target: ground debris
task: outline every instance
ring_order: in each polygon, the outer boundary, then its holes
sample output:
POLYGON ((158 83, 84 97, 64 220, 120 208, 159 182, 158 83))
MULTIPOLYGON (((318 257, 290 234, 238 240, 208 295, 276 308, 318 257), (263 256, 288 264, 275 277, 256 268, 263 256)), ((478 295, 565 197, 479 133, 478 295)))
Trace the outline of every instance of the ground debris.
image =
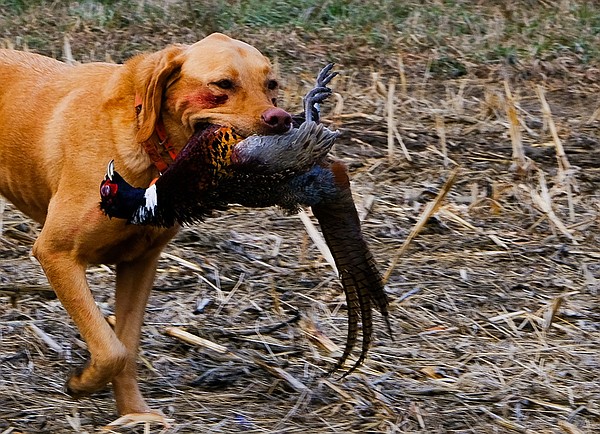
MULTIPOLYGON (((350 167, 352 186, 364 233, 382 273, 389 269, 387 284, 394 341, 389 340, 382 318, 374 315, 374 342, 365 365, 343 381, 325 374, 346 339, 346 305, 338 279, 296 216, 284 216, 275 209, 253 210, 234 207, 201 224, 183 229, 161 259, 142 334, 140 380, 143 394, 172 421, 171 432, 409 432, 432 433, 465 432, 600 432, 600 312, 598 301, 600 286, 600 211, 597 83, 586 81, 587 72, 567 64, 544 80, 544 98, 552 112, 540 106, 539 80, 524 80, 522 70, 559 66, 519 64, 520 72, 499 64, 471 65, 460 79, 446 80, 427 75, 428 56, 407 53, 403 58, 402 79, 391 96, 387 77, 397 73, 397 62, 381 64, 381 73, 347 64, 335 90, 343 100, 338 113, 325 111, 324 122, 344 131, 332 152, 350 167), (430 215, 424 212, 459 166, 453 185, 430 215), (524 156, 527 170, 512 172, 513 147, 518 142, 524 156), (164 333, 170 327, 197 335, 200 346, 164 333), (512 99, 507 118, 504 78, 508 76, 512 99), (551 115, 553 131, 543 127, 551 115), (556 138, 561 144, 558 166, 556 138), (398 254, 408 236, 412 241, 398 254)), ((75 402, 63 392, 68 372, 86 360, 85 346, 57 300, 53 298, 40 267, 29 256, 39 228, 8 203, 2 203, 0 221, 0 432, 93 432, 115 420, 114 401, 110 392, 75 402)), ((100 308, 109 315, 114 301, 112 267, 94 267, 87 273, 100 308)), ((197 37, 181 27, 169 34, 145 35, 134 43, 162 47, 166 39, 197 37)), ((302 75, 288 73, 283 108, 304 94, 302 75)), ((79 46, 106 32, 84 28, 72 54, 77 58, 79 46)), ((307 78, 322 65, 305 65, 307 78)), ((125 31, 109 41, 112 46, 129 34, 125 31)))

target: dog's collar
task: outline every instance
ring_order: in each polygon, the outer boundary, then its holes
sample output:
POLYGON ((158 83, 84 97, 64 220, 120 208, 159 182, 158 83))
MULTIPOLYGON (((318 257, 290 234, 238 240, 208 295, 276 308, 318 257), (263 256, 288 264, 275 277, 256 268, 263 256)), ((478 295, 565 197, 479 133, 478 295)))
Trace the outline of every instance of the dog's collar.
MULTIPOLYGON (((161 116, 159 116, 155 126, 154 133, 149 139, 142 143, 144 149, 159 172, 162 174, 175 159, 178 153, 174 146, 167 140, 167 136, 164 124, 161 116), (168 155, 169 161, 165 158, 165 154, 168 155)), ((142 107, 142 99, 140 95, 136 93, 135 98, 135 106, 136 114, 140 114, 142 107)))

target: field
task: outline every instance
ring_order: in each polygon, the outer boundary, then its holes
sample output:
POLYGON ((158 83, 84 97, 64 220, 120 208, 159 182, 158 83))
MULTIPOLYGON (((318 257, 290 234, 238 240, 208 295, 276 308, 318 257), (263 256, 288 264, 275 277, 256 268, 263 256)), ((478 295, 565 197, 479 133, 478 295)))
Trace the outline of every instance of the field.
MULTIPOLYGON (((326 124, 343 132, 332 153, 350 166, 355 203, 363 220, 363 231, 382 272, 388 275, 393 341, 387 334, 381 316, 375 315, 376 338, 365 365, 347 378, 325 375, 345 343, 346 303, 338 279, 309 238, 300 219, 275 210, 234 207, 194 226, 184 228, 163 254, 143 330, 139 376, 143 393, 152 405, 174 420, 171 427, 137 426, 133 432, 206 433, 591 433, 600 432, 600 66, 600 9, 591 1, 436 1, 412 2, 340 0, 319 1, 100 1, 64 2, 0 0, 0 46, 33 51, 65 60, 122 62, 139 51, 159 49, 172 42, 190 43, 218 30, 253 44, 272 59, 285 83, 281 106, 295 113, 319 69, 332 60, 340 74, 333 84, 335 95, 323 108, 326 124), (166 333, 175 326, 213 343, 194 346, 166 333), (445 186, 449 190, 436 207, 430 208, 445 186)), ((76 401, 63 392, 66 375, 86 360, 86 347, 29 252, 40 228, 0 197, 0 434, 96 432, 117 417, 111 391, 76 401)), ((100 308, 110 316, 113 303, 114 268, 98 265, 87 272, 100 308)))

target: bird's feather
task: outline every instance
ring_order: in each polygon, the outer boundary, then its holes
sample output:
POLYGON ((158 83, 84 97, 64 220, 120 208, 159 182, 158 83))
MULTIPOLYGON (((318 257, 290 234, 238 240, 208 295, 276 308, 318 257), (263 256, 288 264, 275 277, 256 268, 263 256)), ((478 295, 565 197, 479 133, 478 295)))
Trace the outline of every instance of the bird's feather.
POLYGON ((305 97, 305 114, 297 118, 306 121, 286 134, 275 136, 253 136, 243 139, 228 127, 210 126, 194 135, 173 163, 149 189, 131 187, 110 165, 104 182, 101 187, 102 209, 110 216, 128 219, 129 223, 162 226, 191 223, 202 219, 212 210, 223 208, 232 203, 250 207, 278 206, 289 212, 295 212, 306 205, 311 207, 334 258, 347 299, 348 319, 347 341, 342 355, 332 370, 340 369, 350 356, 358 340, 360 320, 362 324, 362 339, 360 355, 345 376, 363 363, 371 344, 373 331, 372 307, 383 315, 391 334, 388 316, 388 301, 381 276, 361 231, 360 221, 353 201, 346 166, 326 156, 340 134, 310 120, 318 121, 319 112, 316 105, 324 100, 332 91, 326 86, 335 75, 329 65, 319 75, 316 87, 305 97))

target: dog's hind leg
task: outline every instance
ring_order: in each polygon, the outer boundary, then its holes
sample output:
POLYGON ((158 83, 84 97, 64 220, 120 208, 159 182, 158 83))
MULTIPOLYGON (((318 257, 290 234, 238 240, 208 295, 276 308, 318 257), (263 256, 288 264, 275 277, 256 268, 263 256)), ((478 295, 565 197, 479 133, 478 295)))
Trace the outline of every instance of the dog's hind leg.
POLYGON ((133 261, 118 263, 117 268, 117 279, 115 309, 116 322, 115 329, 116 334, 127 350, 127 361, 124 368, 113 380, 113 386, 119 414, 144 413, 152 412, 139 391, 136 373, 136 366, 141 327, 143 322, 144 312, 155 275, 156 266, 161 249, 156 249, 133 261))

